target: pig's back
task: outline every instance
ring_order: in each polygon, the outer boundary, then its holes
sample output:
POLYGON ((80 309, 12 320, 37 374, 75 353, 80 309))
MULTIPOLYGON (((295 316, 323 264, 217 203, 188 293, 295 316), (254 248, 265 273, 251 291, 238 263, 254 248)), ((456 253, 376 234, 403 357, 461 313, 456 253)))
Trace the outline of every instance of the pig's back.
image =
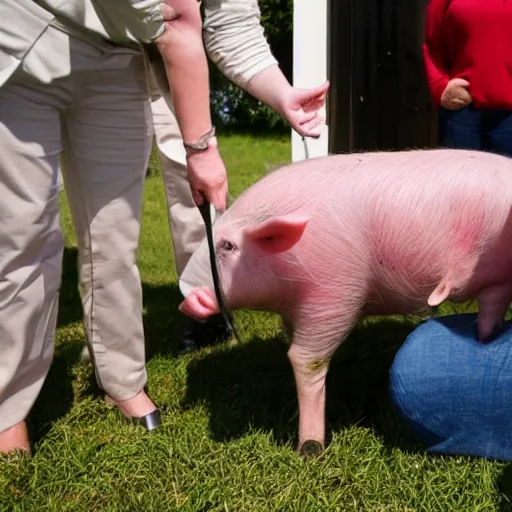
POLYGON ((488 201, 498 201, 501 207, 512 204, 512 159, 495 154, 465 150, 433 149, 425 150, 390 152, 374 152, 334 155, 297 162, 270 173, 244 192, 233 206, 238 210, 264 212, 268 215, 279 215, 301 208, 311 212, 320 211, 329 216, 336 216, 341 223, 349 211, 354 209, 364 216, 407 219, 442 216, 452 213, 462 212, 470 217, 488 201), (432 211, 433 204, 437 206, 436 211, 432 211))
POLYGON ((349 275, 355 280, 374 279, 394 296, 412 297, 422 287, 428 288, 441 276, 465 257, 483 250, 503 229, 512 204, 512 160, 495 154, 460 150, 435 149, 419 151, 382 152, 336 155, 303 161, 283 168, 270 174, 245 192, 234 205, 238 211, 266 217, 299 210, 310 215, 311 220, 301 242, 292 251, 312 280, 340 287, 349 275))
POLYGON ((500 231, 509 215, 512 204, 512 162, 509 158, 489 153, 460 150, 427 150, 395 153, 374 154, 369 158, 361 157, 360 168, 355 167, 347 175, 349 186, 345 191, 352 199, 354 208, 360 211, 367 229, 371 235, 373 250, 398 251, 397 245, 408 239, 413 253, 420 250, 414 239, 427 238, 433 248, 439 242, 445 249, 448 243, 456 243, 462 251, 477 249, 479 244, 500 231))

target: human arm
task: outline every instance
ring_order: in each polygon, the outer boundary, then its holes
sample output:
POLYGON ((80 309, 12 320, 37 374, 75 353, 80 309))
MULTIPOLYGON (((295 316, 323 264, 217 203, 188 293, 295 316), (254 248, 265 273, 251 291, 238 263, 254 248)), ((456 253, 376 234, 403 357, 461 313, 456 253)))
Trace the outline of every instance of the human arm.
POLYGON ((260 20, 261 16, 257 0, 224 0, 220 2, 206 2, 203 30, 206 50, 211 59, 226 77, 250 94, 270 107, 286 119, 299 134, 309 136, 318 136, 324 119, 321 112, 329 86, 329 81, 313 89, 299 89, 292 86, 281 71, 265 37, 263 27, 260 20))
MULTIPOLYGON (((192 143, 198 140, 212 128, 210 109, 209 81, 207 60, 202 38, 202 23, 199 8, 199 3, 195 0, 166 0, 161 5, 161 11, 164 18, 165 28, 162 34, 155 42, 162 57, 172 94, 176 117, 185 143, 192 143)), ((216 138, 212 138, 206 151, 187 151, 188 175, 195 203, 199 205, 203 203, 203 196, 220 211, 226 208, 227 188, 226 170, 217 149, 216 138)))
POLYGON ((318 137, 325 118, 321 115, 321 110, 325 103, 326 95, 330 85, 328 81, 319 86, 309 89, 300 89, 292 86, 277 65, 272 65, 260 72, 247 84, 246 91, 273 109, 289 122, 293 129, 303 136, 318 137))

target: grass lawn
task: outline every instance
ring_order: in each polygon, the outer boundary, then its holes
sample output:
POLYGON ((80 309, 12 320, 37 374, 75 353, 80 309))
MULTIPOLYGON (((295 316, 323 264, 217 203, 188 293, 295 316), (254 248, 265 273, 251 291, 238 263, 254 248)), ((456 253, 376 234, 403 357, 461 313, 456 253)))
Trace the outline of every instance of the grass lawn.
MULTIPOLYGON (((119 422, 115 411, 108 409, 94 384, 91 366, 78 362, 84 339, 76 281, 76 244, 67 206, 63 198, 63 222, 67 243, 55 359, 48 378, 29 420, 35 447, 34 457, 0 463, 0 511, 239 511, 355 511, 395 512, 404 511, 510 511, 506 489, 512 489, 509 465, 464 457, 426 456, 394 413, 387 395, 387 375, 395 352, 419 319, 415 318, 380 318, 362 321, 333 360, 328 380, 328 419, 333 442, 319 459, 305 461, 296 454, 297 410, 295 386, 279 321, 274 315, 241 311, 234 314, 243 343, 228 343, 190 355, 177 356, 178 294, 161 177, 155 172, 146 182, 142 232, 138 258, 144 287, 145 319, 150 394, 162 409, 164 425, 152 434, 119 422)), ((231 193, 235 196, 272 167, 289 160, 289 141, 240 137, 221 138, 222 150, 230 175, 231 193)), ((159 167, 154 157, 150 166, 159 167)))

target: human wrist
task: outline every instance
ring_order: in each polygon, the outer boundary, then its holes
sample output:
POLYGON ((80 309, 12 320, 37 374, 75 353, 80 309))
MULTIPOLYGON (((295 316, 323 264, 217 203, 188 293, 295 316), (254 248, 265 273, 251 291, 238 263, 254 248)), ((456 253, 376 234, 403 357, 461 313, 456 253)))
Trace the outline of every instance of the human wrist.
POLYGON ((193 151, 202 151, 207 149, 211 140, 211 139, 215 138, 215 127, 213 126, 205 132, 194 140, 190 140, 188 141, 184 139, 183 144, 186 150, 193 151))
POLYGON ((205 134, 197 140, 192 142, 183 142, 185 148, 186 154, 187 159, 193 157, 205 154, 218 153, 218 141, 215 134, 208 136, 205 134))

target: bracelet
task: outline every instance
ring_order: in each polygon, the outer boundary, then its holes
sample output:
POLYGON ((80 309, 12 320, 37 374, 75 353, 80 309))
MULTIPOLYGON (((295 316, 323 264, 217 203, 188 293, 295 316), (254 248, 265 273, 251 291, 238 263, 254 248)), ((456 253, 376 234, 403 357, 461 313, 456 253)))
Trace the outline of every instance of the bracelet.
POLYGON ((185 148, 190 150, 197 151, 203 151, 209 148, 209 140, 215 136, 215 127, 212 127, 208 132, 203 135, 196 141, 192 143, 188 143, 184 142, 183 144, 185 148))

